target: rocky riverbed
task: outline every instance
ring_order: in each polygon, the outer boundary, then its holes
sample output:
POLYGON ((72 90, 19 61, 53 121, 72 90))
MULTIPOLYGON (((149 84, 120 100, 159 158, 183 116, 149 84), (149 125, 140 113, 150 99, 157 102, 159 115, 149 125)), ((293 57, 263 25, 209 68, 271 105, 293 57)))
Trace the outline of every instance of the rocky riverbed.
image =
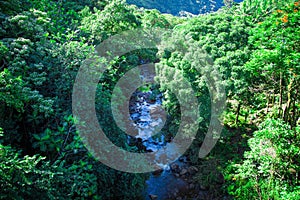
MULTIPOLYGON (((137 146, 140 151, 153 152, 157 151, 162 148, 171 143, 173 137, 160 131, 166 122, 166 114, 162 106, 163 97, 161 93, 156 93, 151 86, 149 91, 137 91, 133 94, 129 105, 130 115, 133 122, 133 126, 137 129, 138 134, 134 137, 128 135, 128 143, 132 146, 137 146)), ((181 157, 169 165, 165 165, 161 164, 161 169, 152 173, 146 183, 146 187, 144 192, 144 196, 146 200, 184 199, 207 199, 205 189, 194 182, 193 176, 198 172, 198 168, 191 165, 188 158, 184 157, 181 157)), ((176 146, 174 150, 176 152, 176 146)), ((167 157, 169 155, 163 155, 167 157)))

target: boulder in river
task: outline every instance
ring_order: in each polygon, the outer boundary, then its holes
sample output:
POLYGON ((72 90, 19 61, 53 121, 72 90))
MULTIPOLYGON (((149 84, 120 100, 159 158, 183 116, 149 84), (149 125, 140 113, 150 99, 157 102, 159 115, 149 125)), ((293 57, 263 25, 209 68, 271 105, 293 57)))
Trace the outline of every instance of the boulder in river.
POLYGON ((193 175, 194 174, 198 172, 199 171, 197 167, 193 166, 190 166, 188 169, 189 174, 193 175))
POLYGON ((179 165, 177 163, 173 163, 173 165, 172 163, 170 167, 173 172, 178 172, 179 168, 179 165))
POLYGON ((156 176, 160 175, 163 171, 163 169, 158 169, 160 170, 157 170, 151 173, 154 175, 155 176, 156 176))
POLYGON ((195 187, 195 186, 192 182, 189 186, 189 189, 194 189, 195 187))
POLYGON ((208 186, 200 185, 200 189, 203 190, 208 190, 208 186))
POLYGON ((131 113, 131 118, 135 121, 140 117, 140 113, 133 113, 132 115, 131 113))
POLYGON ((151 200, 155 200, 159 197, 156 195, 150 194, 149 196, 151 200))
POLYGON ((188 170, 184 168, 184 169, 181 170, 180 175, 184 175, 188 173, 188 170))
POLYGON ((131 137, 130 137, 127 142, 129 146, 136 146, 137 144, 137 138, 131 137))
POLYGON ((163 112, 163 108, 162 110, 161 106, 157 105, 153 105, 155 106, 151 106, 150 109, 150 114, 159 114, 163 112))

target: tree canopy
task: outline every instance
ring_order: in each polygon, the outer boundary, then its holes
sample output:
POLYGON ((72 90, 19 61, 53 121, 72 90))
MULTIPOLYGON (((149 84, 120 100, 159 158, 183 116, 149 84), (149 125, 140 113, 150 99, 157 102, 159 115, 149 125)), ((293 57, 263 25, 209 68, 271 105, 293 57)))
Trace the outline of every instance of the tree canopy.
MULTIPOLYGON (((108 138, 124 150, 134 152, 145 152, 136 146, 129 145, 126 134, 114 122, 111 102, 113 89, 124 74, 139 65, 155 63, 159 86, 145 86, 142 90, 148 90, 152 87, 154 92, 163 94, 163 106, 168 114, 168 122, 162 130, 163 136, 173 138, 180 125, 181 110, 189 106, 180 104, 180 96, 176 96, 172 91, 177 89, 179 95, 197 99, 200 106, 191 108, 188 116, 200 112, 198 122, 199 128, 191 146, 184 154, 190 159, 189 164, 199 169, 191 181, 209 193, 212 199, 286 199, 297 200, 300 195, 300 127, 300 27, 300 1, 244 0, 241 4, 224 0, 224 6, 217 11, 193 16, 180 17, 131 5, 122 0, 103 1, 71 0, 67 1, 7 0, 0 3, 0 199, 146 199, 143 193, 148 174, 136 174, 121 172, 108 167, 95 159, 84 144, 75 125, 77 119, 72 114, 72 93, 78 70, 88 59, 94 59, 97 45, 112 37, 127 31, 159 29, 167 30, 161 37, 161 46, 154 48, 145 48, 142 43, 138 49, 114 58, 107 65, 107 69, 97 84, 95 109, 97 113, 97 118, 108 138), (204 158, 198 158, 199 148, 203 143, 211 121, 217 113, 219 122, 224 127, 215 148, 204 158), (223 112, 222 107, 213 110, 214 103, 226 98, 227 105, 223 112), (189 81, 191 88, 184 87, 184 81, 189 81)), ((125 100, 125 91, 117 90, 118 99, 125 100)), ((185 126, 187 139, 195 130, 185 126)), ((149 1, 143 1, 143 5, 149 5, 149 1)), ((98 62, 105 63, 105 59, 98 62)))

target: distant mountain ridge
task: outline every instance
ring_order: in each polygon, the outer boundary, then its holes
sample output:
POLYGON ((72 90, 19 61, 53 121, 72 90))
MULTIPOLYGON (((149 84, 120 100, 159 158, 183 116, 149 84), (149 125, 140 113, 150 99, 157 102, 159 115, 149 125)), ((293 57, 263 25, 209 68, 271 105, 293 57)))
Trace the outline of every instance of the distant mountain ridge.
MULTIPOLYGON (((137 5, 139 7, 143 7, 149 9, 156 9, 163 13, 167 13, 175 15, 180 15, 178 14, 182 11, 187 12, 194 14, 201 14, 217 10, 223 6, 224 6, 223 0, 127 0, 128 3, 131 4, 137 5)), ((242 2, 242 0, 233 0, 236 2, 242 2)))

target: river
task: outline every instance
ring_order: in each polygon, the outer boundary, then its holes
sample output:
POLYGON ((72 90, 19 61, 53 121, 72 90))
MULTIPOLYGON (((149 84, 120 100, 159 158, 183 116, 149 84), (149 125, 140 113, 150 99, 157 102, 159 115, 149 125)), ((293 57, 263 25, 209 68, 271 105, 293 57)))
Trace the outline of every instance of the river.
MULTIPOLYGON (((153 92, 154 87, 150 87, 150 90, 142 92, 138 90, 133 93, 129 106, 130 114, 133 124, 138 131, 138 135, 134 137, 128 135, 128 144, 137 146, 142 151, 151 152, 155 152, 167 145, 171 146, 176 152, 176 147, 171 141, 171 137, 166 136, 166 134, 160 131, 165 124, 166 120, 166 113, 162 107, 163 97, 162 93, 153 92)), ((181 157, 177 160, 175 160, 169 165, 165 165, 159 162, 159 158, 156 164, 162 168, 162 169, 152 173, 146 181, 146 186, 143 195, 145 200, 151 200, 155 199, 159 200, 172 199, 186 199, 187 196, 192 197, 195 199, 201 199, 200 196, 204 196, 206 192, 200 189, 194 182, 192 176, 199 170, 195 167, 190 165, 186 157, 181 157)), ((173 157, 168 155, 162 155, 166 157, 173 157)))

